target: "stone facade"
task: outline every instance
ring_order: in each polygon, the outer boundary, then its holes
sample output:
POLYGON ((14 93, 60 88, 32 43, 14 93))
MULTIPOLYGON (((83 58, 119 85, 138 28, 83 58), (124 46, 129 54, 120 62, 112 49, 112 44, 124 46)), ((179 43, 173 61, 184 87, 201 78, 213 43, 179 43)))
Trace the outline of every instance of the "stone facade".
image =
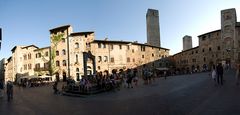
POLYGON ((198 36, 199 42, 199 46, 180 52, 174 55, 173 56, 174 59, 176 64, 176 68, 180 70, 187 70, 192 71, 196 69, 200 71, 205 70, 209 70, 213 64, 215 65, 219 63, 221 63, 226 66, 228 65, 232 67, 234 67, 237 61, 238 62, 239 62, 240 36, 240 32, 239 28, 240 28, 239 22, 236 22, 236 13, 235 9, 227 9, 221 11, 221 30, 218 30, 203 34, 198 36))
MULTIPOLYGON (((112 69, 123 69, 140 67, 144 64, 146 64, 150 67, 161 67, 159 59, 165 58, 169 56, 169 49, 154 46, 146 44, 136 43, 138 42, 119 41, 99 40, 95 40, 95 36, 94 32, 73 32, 70 25, 58 27, 50 30, 51 47, 39 48, 33 45, 27 46, 15 46, 12 50, 12 57, 7 60, 5 75, 8 80, 14 81, 18 77, 30 75, 48 75, 52 74, 53 76, 52 80, 66 80, 69 76, 75 80, 80 80, 84 74, 83 55, 84 52, 91 52, 95 57, 96 67, 97 71, 103 71, 107 70, 111 73, 112 69)), ((91 60, 87 60, 87 70, 88 74, 93 74, 93 65, 91 60)))
POLYGON ((147 29, 147 42, 149 45, 158 46, 156 47, 161 47, 160 38, 160 34, 159 19, 159 14, 158 10, 150 9, 149 8, 146 15, 147 29))
POLYGON ((39 75, 44 75, 48 74, 49 75, 48 69, 49 61, 49 53, 50 47, 42 48, 38 48, 38 47, 34 45, 31 45, 27 46, 16 46, 11 50, 12 52, 12 56, 6 60, 5 61, 4 67, 5 71, 4 76, 4 80, 5 82, 9 80, 12 81, 16 81, 18 77, 19 78, 24 76, 39 75))

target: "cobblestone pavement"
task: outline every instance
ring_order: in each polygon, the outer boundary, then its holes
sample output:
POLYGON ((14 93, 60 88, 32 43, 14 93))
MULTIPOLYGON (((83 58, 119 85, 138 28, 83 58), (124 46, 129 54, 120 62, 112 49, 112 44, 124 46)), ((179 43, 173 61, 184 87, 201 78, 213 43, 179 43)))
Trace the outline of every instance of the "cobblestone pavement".
POLYGON ((115 91, 92 95, 84 98, 78 97, 71 97, 58 95, 54 95, 51 86, 47 87, 30 88, 24 89, 15 87, 14 92, 14 98, 12 102, 7 102, 6 96, 0 100, 0 114, 3 115, 95 115, 159 115, 240 115, 240 86, 235 85, 234 71, 229 71, 225 72, 224 79, 225 81, 223 86, 215 86, 211 78, 208 73, 199 73, 190 75, 172 76, 166 79, 160 78, 156 79, 151 85, 140 85, 136 87, 128 89, 123 87, 120 91, 115 91))

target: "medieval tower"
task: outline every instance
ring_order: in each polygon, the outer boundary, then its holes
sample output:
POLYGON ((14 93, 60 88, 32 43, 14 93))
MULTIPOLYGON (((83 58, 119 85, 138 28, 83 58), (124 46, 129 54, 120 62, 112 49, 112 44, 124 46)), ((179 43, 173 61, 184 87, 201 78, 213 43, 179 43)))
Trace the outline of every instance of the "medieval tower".
POLYGON ((187 50, 192 48, 192 37, 187 35, 186 34, 183 38, 183 51, 187 50))
POLYGON ((150 9, 149 8, 146 15, 147 29, 147 43, 154 46, 161 47, 160 42, 160 35, 159 20, 159 14, 158 10, 150 9))
POLYGON ((233 63, 237 61, 238 59, 238 54, 236 50, 239 48, 238 45, 238 41, 235 36, 235 27, 237 19, 236 18, 236 11, 233 7, 233 9, 229 9, 223 10, 221 12, 221 31, 222 49, 222 54, 223 52, 222 60, 226 62, 227 63, 233 63))

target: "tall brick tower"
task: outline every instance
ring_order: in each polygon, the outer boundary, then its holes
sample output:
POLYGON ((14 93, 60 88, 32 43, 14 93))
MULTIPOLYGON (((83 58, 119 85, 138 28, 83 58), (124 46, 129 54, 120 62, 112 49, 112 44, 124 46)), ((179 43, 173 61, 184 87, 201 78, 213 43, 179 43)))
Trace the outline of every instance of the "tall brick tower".
POLYGON ((183 51, 187 50, 192 48, 192 37, 187 35, 186 34, 183 38, 183 51))
POLYGON ((237 61, 239 56, 238 55, 237 51, 239 44, 238 46, 238 41, 236 37, 235 36, 235 27, 237 19, 236 18, 236 11, 233 7, 232 9, 228 9, 224 10, 221 11, 221 33, 222 47, 222 51, 223 55, 222 60, 229 64, 233 63, 237 61))
POLYGON ((148 9, 146 16, 147 28, 147 43, 151 45, 161 47, 160 42, 160 35, 159 20, 159 14, 158 10, 152 9, 148 9))

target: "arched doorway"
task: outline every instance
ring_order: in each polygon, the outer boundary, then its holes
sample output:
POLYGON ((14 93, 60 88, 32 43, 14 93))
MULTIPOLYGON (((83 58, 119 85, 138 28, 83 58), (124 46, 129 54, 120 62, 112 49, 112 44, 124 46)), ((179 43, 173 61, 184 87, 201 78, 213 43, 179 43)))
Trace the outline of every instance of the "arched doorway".
POLYGON ((66 78, 66 72, 63 72, 63 81, 66 81, 67 76, 66 78))
POLYGON ((56 73, 55 75, 56 81, 57 81, 61 80, 59 78, 59 73, 56 73))

